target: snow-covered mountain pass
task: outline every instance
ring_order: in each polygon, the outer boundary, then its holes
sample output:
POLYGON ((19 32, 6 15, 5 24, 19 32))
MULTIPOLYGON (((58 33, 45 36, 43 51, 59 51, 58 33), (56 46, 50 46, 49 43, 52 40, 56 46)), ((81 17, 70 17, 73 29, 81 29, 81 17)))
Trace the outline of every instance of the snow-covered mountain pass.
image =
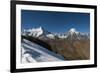
POLYGON ((21 43, 23 43, 21 45, 22 53, 21 58, 22 56, 22 63, 26 63, 39 62, 44 62, 57 61, 63 61, 64 59, 62 56, 55 53, 51 51, 50 51, 47 49, 39 45, 25 39, 23 39, 21 43))

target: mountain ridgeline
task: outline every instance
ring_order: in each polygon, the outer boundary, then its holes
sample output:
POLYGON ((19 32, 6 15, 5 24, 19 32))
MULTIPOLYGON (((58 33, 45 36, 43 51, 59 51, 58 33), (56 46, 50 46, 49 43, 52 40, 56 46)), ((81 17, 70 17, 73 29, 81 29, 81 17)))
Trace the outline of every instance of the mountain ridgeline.
POLYGON ((89 33, 82 33, 77 31, 73 28, 71 29, 67 32, 63 34, 59 34, 50 32, 45 29, 41 27, 37 28, 36 28, 25 30, 22 31, 22 40, 23 38, 36 43, 44 47, 53 52, 57 54, 59 54, 65 58, 65 60, 85 60, 90 59, 90 38, 89 33))

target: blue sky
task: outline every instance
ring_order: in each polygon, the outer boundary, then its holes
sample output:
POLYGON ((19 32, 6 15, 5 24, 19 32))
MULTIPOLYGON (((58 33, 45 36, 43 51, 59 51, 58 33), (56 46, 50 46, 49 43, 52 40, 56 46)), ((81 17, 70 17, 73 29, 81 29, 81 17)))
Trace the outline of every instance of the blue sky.
POLYGON ((90 30, 90 14, 88 13, 83 13, 67 12, 56 12, 46 11, 42 11, 26 10, 21 10, 21 28, 24 29, 36 28, 41 26, 51 32, 58 33, 64 33, 68 31, 69 29, 74 28, 78 31, 83 32, 88 32, 89 34, 90 30))

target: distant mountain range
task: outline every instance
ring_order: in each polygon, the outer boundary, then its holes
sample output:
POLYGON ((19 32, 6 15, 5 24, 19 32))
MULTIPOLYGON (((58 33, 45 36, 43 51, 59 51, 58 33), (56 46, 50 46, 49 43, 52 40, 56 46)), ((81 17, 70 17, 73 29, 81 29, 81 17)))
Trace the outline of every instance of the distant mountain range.
POLYGON ((76 40, 85 39, 89 39, 90 38, 89 33, 83 33, 76 31, 76 29, 75 28, 71 28, 70 30, 63 34, 59 34, 50 32, 45 29, 42 27, 37 27, 39 28, 34 28, 26 30, 24 30, 22 31, 22 35, 25 35, 34 37, 38 38, 51 39, 59 38, 60 39, 65 39, 76 40))
POLYGON ((38 62, 46 61, 67 60, 67 61, 70 60, 85 60, 90 59, 90 37, 89 33, 83 33, 78 31, 74 28, 72 28, 68 31, 67 31, 63 34, 61 34, 50 32, 45 29, 42 27, 37 27, 39 28, 35 28, 24 30, 22 31, 21 38, 21 45, 23 51, 24 49, 24 54, 22 51, 22 53, 24 57, 21 58, 25 60, 23 61, 29 60, 26 62, 40 61, 38 62), (47 49, 50 52, 48 53, 47 54, 46 52, 47 49), (46 55, 50 55, 48 56, 44 56, 44 55, 45 52, 46 54, 46 55), (40 46, 44 48, 44 49, 38 47, 40 46), (54 56, 51 55, 54 54, 54 56), (31 42, 26 42, 29 41, 31 42), (28 58, 27 56, 28 53, 28 58), (41 53, 42 51, 43 53, 41 53), (26 40, 28 41, 25 41, 26 40), (60 56, 57 56, 58 55, 60 56))

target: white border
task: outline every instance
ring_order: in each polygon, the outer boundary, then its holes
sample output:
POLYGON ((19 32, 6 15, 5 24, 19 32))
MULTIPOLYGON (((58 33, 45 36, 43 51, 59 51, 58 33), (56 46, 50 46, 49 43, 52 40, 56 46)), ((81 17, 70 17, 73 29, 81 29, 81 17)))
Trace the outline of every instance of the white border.
POLYGON ((76 8, 64 7, 58 7, 44 6, 29 5, 16 5, 16 68, 18 69, 29 68, 33 68, 48 67, 62 66, 66 66, 79 65, 85 65, 89 64, 87 65, 91 64, 94 64, 94 10, 92 9, 76 8), (79 12, 86 13, 90 13, 90 37, 91 35, 90 40, 90 60, 84 60, 78 61, 80 60, 76 61, 68 61, 54 62, 48 62, 34 63, 29 63, 25 64, 21 63, 21 51, 20 53, 21 49, 20 50, 21 46, 21 39, 20 41, 21 37, 21 9, 30 10, 34 10, 49 11, 53 11, 68 12, 79 12))

